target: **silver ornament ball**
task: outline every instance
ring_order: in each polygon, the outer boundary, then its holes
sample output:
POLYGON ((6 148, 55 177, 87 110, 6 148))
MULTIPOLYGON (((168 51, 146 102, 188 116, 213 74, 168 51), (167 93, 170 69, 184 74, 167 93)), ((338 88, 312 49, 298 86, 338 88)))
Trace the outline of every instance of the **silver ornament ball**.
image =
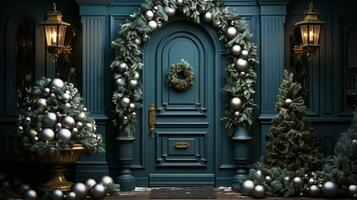
POLYGON ((241 50, 242 50, 241 46, 237 44, 233 45, 231 48, 231 52, 233 56, 239 56, 241 54, 241 50))
POLYGON ((138 85, 138 80, 134 79, 132 80, 130 80, 128 85, 129 87, 129 88, 133 89, 137 87, 138 85))
POLYGON ((72 129, 75 125, 75 121, 74 118, 70 116, 66 116, 62 121, 63 128, 64 127, 68 129, 72 129))
POLYGON ((50 88, 44 88, 42 92, 43 95, 45 96, 49 96, 51 91, 50 88))
POLYGON ((31 118, 30 117, 26 117, 25 120, 25 124, 29 125, 31 122, 31 118))
POLYGON ((76 125, 77 128, 81 128, 83 125, 83 123, 81 122, 77 122, 76 125))
POLYGON ((209 12, 206 12, 203 16, 204 21, 208 23, 212 22, 213 18, 213 14, 212 13, 208 11, 209 12))
POLYGON ((57 190, 52 191, 50 195, 51 200, 62 200, 63 198, 63 192, 62 191, 57 189, 57 190))
POLYGON ((124 116, 123 119, 123 123, 126 124, 128 123, 129 119, 127 116, 124 116))
POLYGON ((126 63, 120 63, 118 66, 118 71, 121 73, 125 72, 128 68, 128 67, 126 63))
POLYGON ((308 184, 311 185, 316 184, 316 182, 314 178, 309 178, 308 180, 308 184))
POLYGON ((64 86, 64 82, 60 79, 58 78, 56 78, 51 81, 51 85, 54 87, 61 88, 64 86))
POLYGON ((272 181, 272 177, 270 176, 266 176, 265 179, 266 183, 270 184, 272 181))
POLYGON ((67 130, 69 129, 62 128, 64 129, 60 129, 57 134, 56 137, 56 139, 65 143, 68 143, 66 142, 70 141, 72 135, 71 131, 67 130))
POLYGON ((23 199, 24 200, 37 200, 38 198, 36 191, 32 190, 28 190, 22 195, 23 199))
POLYGON ((131 115, 131 117, 135 119, 137 115, 136 112, 132 112, 131 115))
POLYGON ((168 6, 164 8, 165 13, 169 16, 174 16, 176 13, 176 9, 171 7, 168 7, 168 6))
POLYGON ((129 109, 132 110, 134 110, 136 106, 135 105, 134 103, 130 103, 129 105, 129 109))
POLYGON ((250 196, 253 191, 255 187, 254 182, 251 180, 246 180, 242 183, 241 188, 240 190, 242 194, 248 196, 249 194, 250 196))
POLYGON ((109 185, 110 184, 114 183, 113 179, 109 176, 104 176, 100 179, 100 183, 104 185, 105 186, 109 185))
POLYGON ((177 5, 182 6, 184 4, 184 0, 176 0, 177 4, 177 5))
POLYGON ((66 200, 77 200, 77 196, 76 193, 72 192, 69 192, 66 196, 66 200))
POLYGON ((106 191, 105 186, 101 184, 99 184, 95 185, 90 191, 91 195, 94 199, 103 199, 106 195, 106 191))
POLYGON ((247 58, 249 55, 249 51, 247 50, 243 50, 242 49, 241 54, 244 58, 247 58))
POLYGON ((29 134, 31 137, 35 137, 38 136, 38 132, 36 130, 32 129, 29 130, 29 134))
POLYGON ((134 43, 138 46, 140 46, 142 42, 140 37, 138 37, 134 39, 134 43))
POLYGON ((92 123, 86 123, 86 126, 89 131, 92 132, 94 131, 94 127, 92 123))
POLYGON ((316 185, 311 185, 308 190, 308 195, 311 197, 317 197, 319 196, 321 191, 320 192, 320 188, 316 185))
POLYGON ((56 123, 55 126, 56 129, 61 129, 62 128, 62 124, 60 123, 56 123))
POLYGON ((348 189, 348 193, 351 198, 356 198, 357 194, 357 185, 349 185, 348 189))
POLYGON ((290 105, 292 102, 293 101, 289 98, 288 97, 285 101, 285 104, 290 105))
POLYGON ((324 183, 322 187, 322 190, 324 197, 328 198, 332 198, 337 196, 339 192, 339 188, 337 184, 336 183, 331 181, 328 181, 324 183))
POLYGON ((213 24, 213 25, 216 29, 217 27, 218 29, 221 24, 221 22, 217 20, 218 21, 214 21, 213 24))
POLYGON ((234 117, 237 118, 240 116, 240 112, 239 111, 235 111, 233 114, 234 117))
POLYGON ((304 183, 302 178, 300 177, 294 177, 293 179, 293 183, 295 187, 299 188, 302 187, 304 183))
POLYGON ((290 181, 290 177, 286 176, 285 178, 284 176, 284 181, 287 181, 285 182, 290 181))
POLYGON ((231 27, 228 28, 226 32, 226 34, 227 38, 232 39, 237 35, 237 29, 236 28, 231 26, 231 27))
POLYGON ((83 120, 86 119, 86 113, 85 112, 81 112, 78 116, 79 118, 83 120))
POLYGON ((357 140, 355 139, 353 139, 352 142, 353 145, 357 145, 357 140))
POLYGON ((37 108, 41 109, 45 109, 47 106, 47 100, 43 98, 39 98, 36 102, 36 104, 37 108))
POLYGON ((115 80, 116 87, 117 86, 121 86, 125 85, 125 80, 123 78, 119 78, 115 80))
POLYGON ((139 78, 140 80, 140 74, 136 71, 135 70, 133 78, 138 80, 139 78))
POLYGON ((87 188, 85 184, 81 183, 75 183, 72 187, 71 191, 72 189, 72 193, 73 191, 76 195, 77 200, 78 199, 82 199, 86 197, 87 193, 87 188))
POLYGON ((93 186, 97 184, 95 180, 90 178, 91 179, 87 179, 85 183, 87 190, 91 189, 93 186))
POLYGON ((265 197, 266 193, 264 186, 260 185, 256 185, 258 186, 255 186, 253 192, 252 191, 252 196, 255 198, 260 199, 265 197))
POLYGON ((237 97, 233 97, 230 102, 230 104, 231 108, 235 110, 239 108, 240 108, 240 107, 242 103, 241 99, 237 97))
POLYGON ((41 140, 45 142, 52 141, 54 138, 55 134, 53 130, 49 128, 45 128, 45 130, 44 128, 39 136, 41 140))
POLYGON ((48 112, 46 115, 46 119, 50 126, 56 125, 54 124, 57 122, 57 118, 56 114, 52 112, 48 112))
POLYGON ((153 11, 149 10, 148 9, 145 13, 145 16, 147 20, 149 20, 153 19, 154 15, 153 11))
POLYGON ((243 71, 247 70, 248 66, 248 61, 244 59, 240 58, 238 59, 237 59, 235 63, 235 67, 238 69, 236 70, 243 71))
POLYGON ((262 175, 262 171, 261 170, 257 170, 256 172, 256 176, 257 174, 260 178, 262 175))
POLYGON ((128 107, 131 102, 129 98, 127 97, 123 97, 121 101, 121 105, 126 108, 127 107, 128 107))
POLYGON ((148 23, 149 27, 154 30, 158 27, 158 25, 156 21, 154 20, 150 20, 148 23))
POLYGON ((71 96, 71 95, 67 93, 63 93, 62 95, 62 99, 66 102, 68 102, 70 100, 71 96))
POLYGON ((72 129, 72 133, 77 134, 79 130, 77 130, 79 129, 75 127, 72 129))

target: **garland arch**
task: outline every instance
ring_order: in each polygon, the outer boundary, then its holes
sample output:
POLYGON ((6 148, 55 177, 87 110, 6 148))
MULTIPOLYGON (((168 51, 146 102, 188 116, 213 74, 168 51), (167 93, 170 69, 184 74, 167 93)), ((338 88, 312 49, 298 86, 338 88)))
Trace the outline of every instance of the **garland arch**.
POLYGON ((223 4, 210 0, 148 0, 142 4, 139 10, 133 14, 121 25, 120 36, 112 42, 112 46, 116 51, 115 57, 110 66, 112 71, 115 85, 113 93, 112 101, 115 107, 113 112, 114 116, 113 122, 115 126, 122 130, 128 135, 132 135, 135 130, 136 110, 139 105, 143 95, 142 88, 140 81, 140 76, 143 65, 140 55, 141 53, 141 45, 150 39, 151 34, 176 15, 180 14, 197 24, 203 23, 210 24, 217 30, 220 40, 224 42, 228 53, 227 58, 230 64, 226 68, 226 81, 223 90, 226 96, 227 101, 225 104, 225 116, 221 119, 225 124, 228 135, 232 134, 236 126, 250 127, 253 122, 253 108, 256 106, 254 102, 254 85, 256 81, 256 74, 253 68, 258 61, 255 45, 251 41, 251 35, 248 29, 246 22, 238 16, 233 16, 223 4))

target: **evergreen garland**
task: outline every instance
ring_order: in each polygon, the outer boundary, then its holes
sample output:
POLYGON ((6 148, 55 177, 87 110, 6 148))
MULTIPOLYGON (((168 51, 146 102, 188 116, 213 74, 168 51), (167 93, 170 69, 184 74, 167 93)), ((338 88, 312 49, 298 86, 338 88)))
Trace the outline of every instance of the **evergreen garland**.
POLYGON ((70 83, 64 82, 57 78, 52 80, 48 78, 43 78, 37 81, 35 86, 28 92, 28 99, 24 103, 24 107, 18 119, 18 125, 16 139, 16 146, 20 152, 30 152, 36 155, 53 155, 71 149, 74 144, 81 144, 87 153, 94 153, 98 151, 104 151, 102 140, 100 136, 96 135, 96 128, 95 121, 87 115, 89 115, 78 90, 70 83), (70 131, 70 136, 66 138, 59 137, 59 131, 63 129, 70 131), (65 117, 72 117, 73 126, 66 128, 65 117), (44 133, 44 129, 49 129, 55 134, 50 137, 44 133))
POLYGON ((234 47, 238 47, 242 49, 242 53, 235 48, 236 52, 228 54, 228 59, 230 63, 226 69, 227 75, 226 84, 223 89, 228 100, 234 97, 239 97, 242 102, 241 106, 237 109, 233 111, 227 104, 226 109, 226 116, 222 119, 225 123, 228 134, 232 133, 237 125, 248 127, 253 123, 253 109, 255 106, 253 98, 254 92, 254 85, 256 81, 256 74, 253 68, 254 64, 258 62, 257 57, 256 48, 251 41, 251 35, 248 30, 246 22, 237 16, 233 16, 228 9, 218 2, 206 0, 148 0, 143 3, 138 11, 131 15, 129 19, 121 25, 119 38, 111 42, 116 51, 115 57, 110 66, 113 74, 115 85, 113 93, 112 101, 114 105, 114 125, 120 129, 124 135, 133 135, 136 117, 136 110, 140 103, 143 94, 140 82, 140 74, 143 66, 140 49, 142 44, 150 39, 150 35, 159 27, 177 13, 179 13, 195 23, 201 23, 201 17, 207 23, 211 23, 216 29, 219 35, 219 39, 223 41, 227 49, 230 50, 234 47), (233 113, 239 113, 239 116, 233 115, 233 113))

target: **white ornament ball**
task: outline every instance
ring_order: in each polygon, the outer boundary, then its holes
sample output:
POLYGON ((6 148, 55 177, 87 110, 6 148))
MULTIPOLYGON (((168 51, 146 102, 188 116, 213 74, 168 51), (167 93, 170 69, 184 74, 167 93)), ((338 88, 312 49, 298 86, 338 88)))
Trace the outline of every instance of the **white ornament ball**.
POLYGON ((71 131, 68 130, 68 129, 62 128, 64 129, 60 129, 57 134, 56 137, 56 139, 65 142, 63 143, 68 143, 66 142, 70 141, 72 135, 71 131))
POLYGON ((76 198, 78 199, 82 199, 86 197, 87 192, 87 188, 86 185, 85 185, 82 183, 75 183, 72 187, 71 191, 75 193, 76 194, 76 198))
POLYGON ((110 184, 114 183, 113 179, 109 176, 103 176, 100 181, 100 183, 104 185, 105 186, 109 185, 110 184))
POLYGON ((230 39, 232 39, 236 36, 238 32, 236 28, 231 26, 231 27, 228 28, 226 32, 226 36, 230 39))
POLYGON ((252 195, 254 198, 261 199, 265 197, 266 192, 264 186, 260 185, 256 185, 258 186, 255 186, 254 191, 253 189, 252 195))
POLYGON ((62 191, 57 189, 57 190, 52 191, 50 195, 51 200, 62 200, 63 198, 63 192, 62 191))
POLYGON ((128 107, 131 102, 129 98, 127 97, 123 97, 121 101, 121 105, 126 108, 127 107, 128 107))
POLYGON ((304 182, 302 178, 300 177, 294 177, 293 179, 293 183, 295 187, 299 188, 303 186, 304 182))
POLYGON ((249 194, 250 196, 253 191, 255 187, 254 182, 251 180, 245 180, 242 184, 241 189, 242 190, 240 190, 242 194, 248 196, 249 194))
POLYGON ((72 192, 69 192, 66 196, 66 200, 77 200, 77 196, 76 193, 72 192))
POLYGON ((290 181, 290 177, 289 176, 285 176, 287 177, 284 177, 284 181, 286 181, 286 182, 290 181))
POLYGON ((90 178, 91 179, 87 179, 85 183, 87 190, 91 189, 93 186, 97 184, 95 180, 90 178))
POLYGON ((320 195, 320 191, 321 192, 319 187, 315 185, 311 185, 308 190, 308 195, 311 197, 317 197, 320 195))
POLYGON ((171 7, 165 7, 164 12, 165 10, 165 13, 169 16, 174 16, 176 13, 176 9, 171 7))
POLYGON ((75 125, 75 121, 74 118, 70 116, 66 116, 62 121, 63 128, 64 127, 68 129, 72 129, 75 125))
POLYGON ((230 102, 230 105, 232 109, 236 109, 240 108, 240 107, 242 103, 241 99, 237 97, 233 97, 230 102))
POLYGON ((272 177, 270 176, 266 176, 265 179, 266 183, 270 184, 272 181, 272 177))
POLYGON ((48 112, 46 115, 47 122, 48 122, 50 126, 54 126, 55 125, 57 121, 57 117, 55 113, 51 112, 48 112))
POLYGON ((133 89, 137 87, 138 83, 138 80, 134 79, 132 80, 130 80, 128 85, 129 87, 129 88, 133 89))
POLYGON ((339 192, 339 188, 337 184, 336 183, 331 181, 328 181, 324 183, 322 187, 323 195, 327 198, 332 198, 337 196, 339 192))
POLYGON ((150 20, 148 23, 149 27, 154 30, 158 27, 158 25, 156 21, 154 20, 150 20))
POLYGON ((356 198, 357 196, 357 185, 349 185, 348 189, 348 193, 351 198, 356 198))
POLYGON ((212 13, 208 11, 208 12, 205 13, 203 17, 204 21, 208 23, 212 22, 213 18, 213 14, 212 13))
POLYGON ((357 140, 355 139, 353 139, 352 142, 353 145, 356 145, 357 144, 357 140))
POLYGON ((137 115, 136 112, 132 112, 131 115, 131 117, 135 119, 137 115))
POLYGON ((23 200, 37 200, 38 198, 36 191, 32 190, 27 190, 23 195, 23 200))
POLYGON ((125 72, 128 68, 127 64, 125 63, 120 63, 118 67, 118 71, 121 73, 125 72))
POLYGON ((92 188, 90 191, 91 195, 94 199, 103 199, 106 195, 106 191, 105 186, 101 184, 98 184, 93 187, 92 188))
POLYGON ((151 20, 154 16, 154 15, 153 11, 149 10, 148 9, 145 13, 145 18, 146 16, 147 20, 151 20))
POLYGON ((241 50, 242 50, 241 46, 237 44, 233 45, 231 48, 231 52, 233 56, 239 56, 241 54, 241 50))
POLYGON ((247 50, 243 50, 242 49, 241 54, 244 58, 247 58, 249 55, 249 51, 247 50))
POLYGON ((51 85, 58 88, 62 88, 64 86, 64 82, 60 79, 58 78, 56 78, 51 81, 51 85))
POLYGON ((40 135, 40 139, 45 142, 52 141, 54 138, 55 134, 53 130, 49 128, 44 128, 46 129, 43 129, 40 135))
POLYGON ((130 103, 129 105, 129 109, 132 110, 134 110, 136 106, 135 105, 134 103, 130 103))
POLYGON ((46 108, 47 106, 47 100, 43 98, 39 98, 36 102, 36 104, 37 108, 42 109, 46 108))
POLYGON ((293 101, 289 98, 288 97, 285 101, 285 104, 290 105, 292 102, 293 101))
POLYGON ((235 67, 240 71, 245 71, 248 67, 248 61, 244 59, 240 58, 238 59, 237 59, 235 63, 235 67))

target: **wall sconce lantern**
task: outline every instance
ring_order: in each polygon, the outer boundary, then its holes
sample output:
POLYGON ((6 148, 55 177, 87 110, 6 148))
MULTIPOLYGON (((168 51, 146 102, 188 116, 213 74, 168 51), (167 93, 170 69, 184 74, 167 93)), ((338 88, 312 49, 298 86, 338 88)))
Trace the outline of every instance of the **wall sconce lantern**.
POLYGON ((47 17, 46 21, 42 22, 41 25, 43 26, 46 38, 46 45, 47 49, 51 56, 50 55, 51 59, 52 62, 56 62, 61 53, 65 53, 66 54, 70 53, 71 49, 71 47, 64 44, 65 39, 66 29, 70 24, 63 21, 62 20, 62 16, 61 12, 56 9, 56 5, 57 4, 53 3, 53 10, 52 10, 47 13, 47 17))
POLYGON ((326 23, 320 20, 319 21, 318 15, 319 17, 319 13, 318 11, 313 9, 313 2, 314 1, 310 0, 309 9, 304 12, 304 20, 301 21, 296 23, 295 25, 299 28, 300 32, 301 40, 301 44, 295 47, 297 51, 307 51, 308 54, 316 51, 320 45, 319 41, 320 37, 320 32, 322 25, 326 23))

